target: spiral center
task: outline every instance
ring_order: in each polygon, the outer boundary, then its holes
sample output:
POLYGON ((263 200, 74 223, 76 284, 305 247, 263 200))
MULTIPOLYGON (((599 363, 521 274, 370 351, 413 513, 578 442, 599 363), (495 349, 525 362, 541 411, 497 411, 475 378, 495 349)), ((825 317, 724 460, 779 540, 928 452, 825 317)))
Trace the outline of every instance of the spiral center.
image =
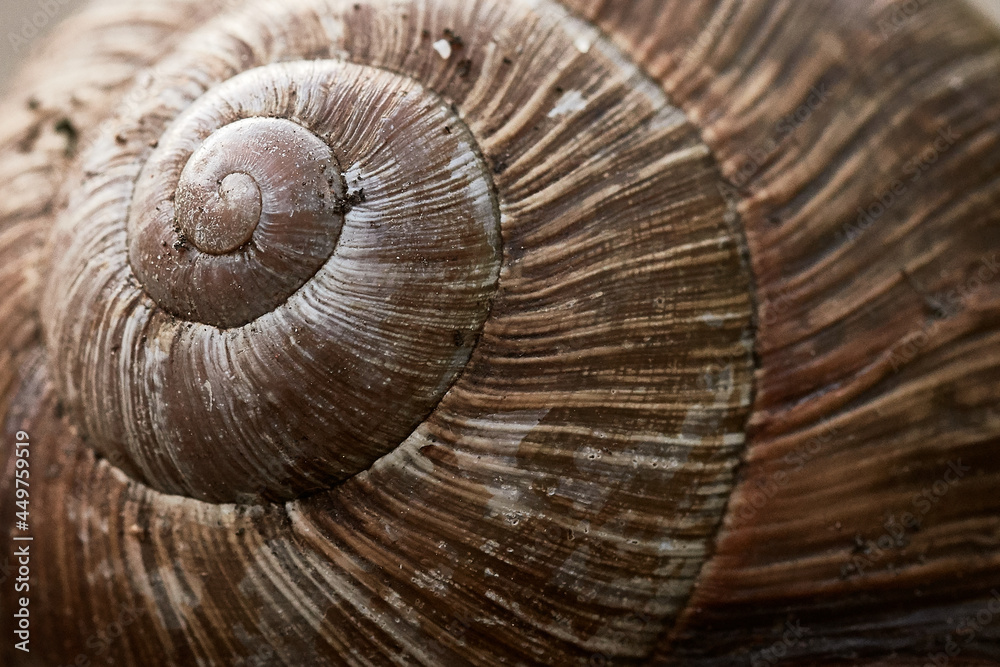
POLYGON ((241 326, 276 308, 311 278, 333 253, 342 230, 345 190, 340 166, 327 141, 297 121, 260 115, 261 110, 219 126, 203 125, 204 118, 196 110, 181 116, 159 140, 138 181, 129 214, 130 261, 149 295, 176 316, 224 328, 241 326))
MULTIPOLYGON (((120 402, 92 428, 101 452, 120 452, 132 473, 160 490, 216 502, 288 500, 326 489, 367 469, 410 437, 447 394, 472 357, 497 292, 502 257, 499 208, 490 176, 472 134, 447 102, 414 82, 391 72, 333 61, 274 64, 246 71, 210 89, 165 126, 137 175, 125 215, 126 249, 135 280, 121 285, 137 319, 104 339, 117 348, 104 354, 113 387, 99 392, 120 402), (144 433, 119 429, 119 416, 149 424, 144 433), (119 368, 135 372, 133 383, 119 368)), ((124 152, 132 145, 105 138, 112 150, 124 152)), ((151 132, 158 117, 130 126, 151 132)))
POLYGON ((260 189, 252 177, 244 173, 233 173, 222 179, 217 196, 202 204, 198 209, 181 216, 181 229, 197 248, 208 254, 219 255, 231 252, 241 247, 250 240, 260 221, 262 206, 260 189))

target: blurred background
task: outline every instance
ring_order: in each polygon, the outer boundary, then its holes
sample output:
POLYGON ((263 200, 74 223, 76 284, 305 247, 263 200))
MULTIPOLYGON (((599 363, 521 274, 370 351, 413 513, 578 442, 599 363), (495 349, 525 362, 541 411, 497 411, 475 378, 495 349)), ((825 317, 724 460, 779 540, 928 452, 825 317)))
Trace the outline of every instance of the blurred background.
POLYGON ((0 59, 0 84, 4 88, 19 63, 26 59, 31 51, 52 28, 76 9, 84 4, 86 0, 0 0, 0 59))
MULTIPOLYGON (((27 57, 43 36, 49 32, 59 21, 84 4, 87 0, 0 0, 0 36, 0 86, 5 86, 17 65, 27 57)), ((1000 27, 1000 0, 965 0, 989 15, 1000 27)), ((956 0, 898 0, 898 4, 935 2, 956 0)), ((158 0, 135 0, 139 2, 155 2, 158 0)))

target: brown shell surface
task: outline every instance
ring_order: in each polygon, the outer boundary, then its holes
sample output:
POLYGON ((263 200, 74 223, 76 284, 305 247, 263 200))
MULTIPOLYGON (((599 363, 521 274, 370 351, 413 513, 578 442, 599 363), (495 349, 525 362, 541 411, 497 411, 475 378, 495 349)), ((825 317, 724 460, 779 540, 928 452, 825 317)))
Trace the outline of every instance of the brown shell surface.
MULTIPOLYGON (((923 664, 953 643, 952 665, 1000 660, 1000 543, 1000 299, 1000 35, 962 2, 715 0, 284 0, 95 0, 64 24, 22 73, 3 104, 0 137, 0 525, 15 536, 15 434, 26 430, 31 441, 31 655, 0 645, 1 664, 242 665, 773 663, 923 664), (218 129, 262 119, 296 123, 330 147, 309 149, 311 169, 340 171, 326 202, 276 228, 318 240, 302 263, 267 256, 266 221, 233 232, 244 245, 187 238, 169 210, 182 169, 218 129), (246 294, 229 272, 247 268, 256 253, 292 269, 246 294), (244 104, 224 96, 248 78, 271 83, 244 104), (191 289, 196 272, 218 279, 218 289, 191 289)), ((16 594, 5 582, 0 635, 11 637, 16 594)), ((258 180, 264 214, 284 211, 258 180)), ((221 153, 240 173, 251 168, 226 145, 221 153)))
MULTIPOLYGON (((750 403, 752 302, 735 219, 719 188, 718 170, 698 131, 647 75, 591 26, 554 2, 263 2, 214 7, 199 0, 151 6, 106 0, 88 5, 25 76, 8 108, 24 123, 3 152, 9 173, 35 158, 50 195, 5 214, 7 270, 24 286, 3 301, 22 321, 4 347, 17 352, 4 398, 8 442, 18 429, 30 433, 35 486, 37 574, 31 603, 41 619, 32 642, 43 661, 114 660, 116 664, 511 664, 640 660, 650 655, 683 608, 706 558, 735 480, 750 403), (171 195, 187 164, 214 164, 214 142, 230 169, 247 174, 230 127, 263 120, 298 124, 327 143, 344 179, 336 248, 314 275, 250 291, 288 298, 261 315, 226 308, 225 289, 239 290, 277 244, 258 239, 230 253, 202 252, 170 222, 198 207, 171 195), (41 140, 64 115, 79 132, 73 160, 41 140), (117 36, 146 31, 133 52, 117 36), (140 43, 164 41, 164 53, 147 56, 140 43), (451 57, 442 57, 437 40, 450 39, 451 57), (35 125, 40 137, 18 145, 35 125)), ((303 158, 303 188, 332 163, 318 147, 303 158)), ((14 455, 5 445, 5 525, 11 525, 14 455)), ((276 229, 330 221, 314 209, 276 229)), ((254 177, 266 213, 271 178, 254 177)), ((198 190, 215 207, 211 182, 198 190)))
POLYGON ((566 4, 599 27, 653 76, 703 133, 735 195, 749 246, 757 300, 755 403, 748 429, 746 460, 715 548, 682 619, 663 641, 660 655, 685 663, 724 664, 742 661, 904 664, 994 664, 1000 657, 1000 206, 1000 39, 997 28, 962 2, 766 2, 571 1, 566 4))

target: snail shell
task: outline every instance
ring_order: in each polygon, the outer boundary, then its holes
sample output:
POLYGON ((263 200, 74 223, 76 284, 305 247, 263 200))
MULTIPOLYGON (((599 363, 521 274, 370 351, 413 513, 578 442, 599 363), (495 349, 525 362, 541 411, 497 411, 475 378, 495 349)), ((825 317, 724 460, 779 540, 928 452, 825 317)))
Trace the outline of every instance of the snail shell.
MULTIPOLYGON (((995 264, 998 142, 1000 44, 993 27, 958 3, 939 2, 898 23, 887 3, 500 1, 172 0, 155 5, 94 0, 23 74, 0 156, 0 271, 13 287, 0 297, 0 411, 5 417, 4 467, 13 473, 15 433, 30 433, 37 579, 32 581, 33 651, 45 662, 112 661, 116 664, 629 664, 649 660, 730 664, 782 643, 788 621, 807 627, 781 653, 802 660, 921 658, 988 602, 1000 579, 997 466, 1000 287, 985 274, 941 315, 927 308, 995 264), (935 504, 881 556, 867 546, 926 486, 935 504), (897 199, 859 229, 846 227, 883 191, 897 199), (934 486, 950 468, 962 474, 939 495, 934 486), (912 356, 897 346, 920 339, 912 356)), ((967 659, 996 656, 997 627, 982 622, 961 650, 967 659)), ((1 480, 4 525, 15 534, 12 473, 1 480)))
MULTIPOLYGON (((500 252, 499 213, 485 164, 463 124, 439 97, 390 72, 325 59, 253 67, 203 94, 167 127, 155 122, 160 107, 142 105, 96 148, 87 181, 56 236, 52 278, 43 311, 53 315, 46 328, 51 349, 58 349, 64 397, 100 453, 119 456, 138 477, 160 491, 217 502, 252 501, 257 496, 287 500, 324 490, 363 470, 396 447, 430 414, 468 361, 497 287, 500 252)), ((177 71, 191 73, 191 62, 207 58, 198 52, 177 71)))

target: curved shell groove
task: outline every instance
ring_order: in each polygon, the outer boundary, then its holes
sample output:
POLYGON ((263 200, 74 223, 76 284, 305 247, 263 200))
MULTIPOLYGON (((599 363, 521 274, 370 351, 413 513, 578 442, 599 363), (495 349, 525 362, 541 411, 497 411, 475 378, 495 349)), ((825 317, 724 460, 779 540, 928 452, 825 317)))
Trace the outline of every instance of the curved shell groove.
MULTIPOLYGON (((141 170, 130 180, 111 167, 144 143, 141 136, 121 148, 118 130, 100 140, 89 163, 93 173, 56 236, 50 300, 68 299, 69 308, 48 308, 50 345, 62 354, 57 372, 66 398, 103 454, 119 453, 146 482, 161 490, 214 501, 252 501, 255 495, 286 499, 321 490, 364 469, 398 445, 433 408, 465 364, 486 317, 499 272, 499 222, 489 177, 465 130, 440 100, 396 75, 328 60, 254 68, 200 97, 168 128, 141 170), (205 201, 232 174, 249 174, 262 193, 261 213, 250 240, 223 255, 184 245, 181 231, 194 195, 205 201), (345 213, 347 196, 337 164, 350 165, 346 172, 363 183, 364 198, 345 213), (205 180, 193 196, 192 170, 205 180), (356 104, 365 89, 372 103, 356 104)), ((151 133, 159 130, 144 108, 137 120, 123 119, 123 126, 151 133)))
MULTIPOLYGON (((705 667, 757 662, 913 664, 1000 661, 1000 458, 1000 258, 1000 83, 1000 33, 960 0, 360 0, 91 0, 26 68, 0 116, 0 531, 16 536, 31 518, 31 655, 43 664, 188 665, 521 665, 690 664, 705 667), (12 445, 30 434, 31 516, 14 499, 29 460, 12 445)), ((0 610, 22 606, 10 579, 0 589, 0 610)), ((18 664, 19 650, 3 641, 0 664, 18 664)), ((10 638, 18 618, 1 613, 0 635, 10 638)))
POLYGON ((34 370, 58 388, 37 403, 41 411, 62 399, 72 423, 56 422, 68 443, 51 461, 80 474, 81 489, 45 501, 65 509, 53 523, 53 541, 85 535, 90 546, 46 604, 72 614, 84 604, 99 617, 110 599, 129 600, 150 646, 129 646, 130 659, 210 664, 252 654, 260 641, 289 665, 338 660, 365 664, 391 654, 413 662, 533 662, 555 654, 575 662, 648 656, 689 597, 732 489, 750 401, 751 296, 734 217, 720 192, 717 167, 697 131, 654 82, 594 29, 553 2, 468 3, 459 0, 263 2, 192 29, 133 91, 80 160, 77 184, 52 233, 43 322, 48 359, 34 370), (295 242, 269 244, 270 184, 232 154, 229 133, 258 118, 296 124, 331 149, 310 151, 309 170, 335 170, 324 209, 317 194, 295 242), (198 195, 221 213, 178 224, 199 207, 171 198, 193 158, 209 177, 198 195), (266 264, 313 233, 315 223, 328 230, 306 259, 272 285, 266 264), (90 591, 90 583, 106 568, 115 568, 108 591, 90 591), (229 94, 262 79, 276 83, 237 100, 229 94), (187 233, 232 224, 222 241, 187 233), (209 168, 213 141, 228 161, 209 168), (452 55, 444 59, 433 41, 450 38, 452 55), (219 289, 191 289, 197 275, 219 289))

